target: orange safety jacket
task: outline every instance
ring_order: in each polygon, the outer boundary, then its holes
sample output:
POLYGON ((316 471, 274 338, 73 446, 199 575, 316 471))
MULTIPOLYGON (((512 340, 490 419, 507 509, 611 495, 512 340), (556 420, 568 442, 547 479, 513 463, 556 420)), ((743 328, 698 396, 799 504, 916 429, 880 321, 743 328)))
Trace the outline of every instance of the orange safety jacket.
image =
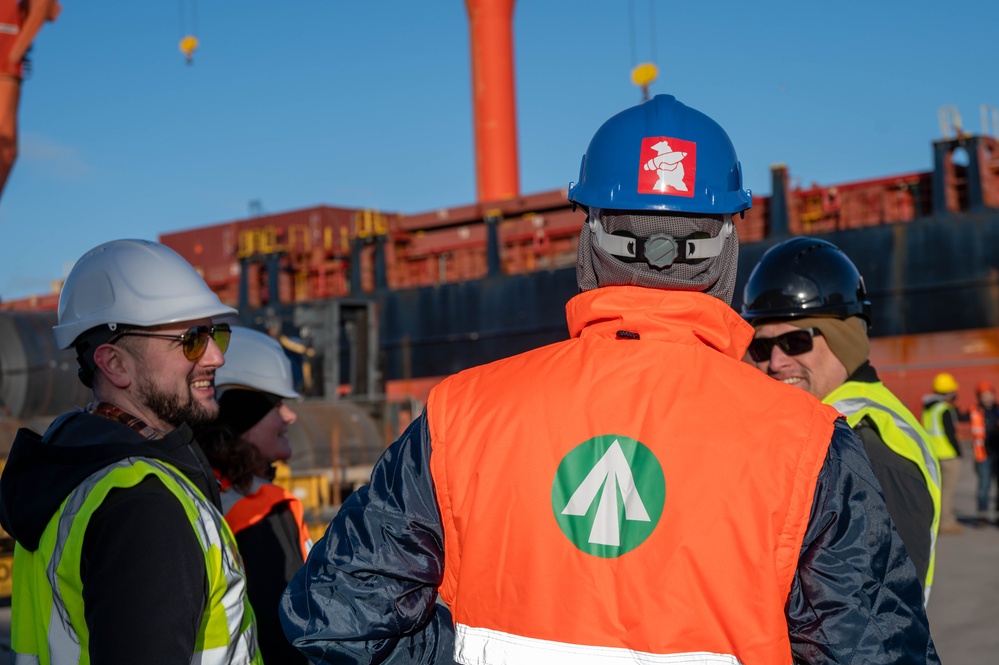
POLYGON ((297 525, 303 560, 307 557, 312 545, 311 537, 304 519, 304 510, 301 501, 293 494, 275 484, 255 480, 247 495, 239 494, 224 477, 221 479, 224 516, 231 530, 235 534, 261 521, 280 504, 287 503, 297 525))
POLYGON ((986 429, 984 413, 980 407, 976 405, 970 409, 970 425, 973 442, 973 448, 974 458, 976 462, 984 462, 987 460, 986 439, 986 429))
POLYGON ((542 662, 562 664, 631 662, 712 663, 788 664, 792 659, 785 609, 821 469, 838 413, 801 390, 777 382, 741 360, 754 331, 728 305, 705 294, 627 287, 605 287, 576 295, 566 306, 572 339, 451 376, 432 390, 427 409, 432 450, 430 463, 447 542, 441 597, 451 608, 455 625, 455 658, 466 663, 542 662))

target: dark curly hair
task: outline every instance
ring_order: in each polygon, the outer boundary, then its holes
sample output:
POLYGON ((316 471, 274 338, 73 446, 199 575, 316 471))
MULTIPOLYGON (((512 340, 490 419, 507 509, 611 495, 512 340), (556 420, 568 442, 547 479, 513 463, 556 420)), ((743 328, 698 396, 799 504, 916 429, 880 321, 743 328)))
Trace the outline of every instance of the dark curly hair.
POLYGON ((196 431, 195 438, 202 448, 212 467, 234 487, 244 494, 248 492, 254 476, 260 474, 262 469, 267 469, 269 464, 254 444, 236 435, 228 425, 217 422, 196 431))

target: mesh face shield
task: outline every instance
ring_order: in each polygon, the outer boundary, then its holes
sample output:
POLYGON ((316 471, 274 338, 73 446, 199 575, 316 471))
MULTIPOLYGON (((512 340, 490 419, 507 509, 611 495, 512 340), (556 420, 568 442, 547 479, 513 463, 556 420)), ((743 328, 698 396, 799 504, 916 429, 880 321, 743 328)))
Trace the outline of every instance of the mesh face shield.
POLYGON ((703 292, 731 304, 737 272, 738 256, 738 236, 730 215, 714 216, 680 213, 657 213, 633 214, 622 211, 602 211, 592 207, 578 243, 577 280, 580 291, 606 286, 629 285, 660 289, 703 292), (664 253, 669 254, 671 243, 676 245, 679 261, 657 267, 664 262, 657 258, 664 253), (628 248, 624 251, 612 253, 605 248, 615 244, 628 248), (609 234, 613 242, 600 242, 599 236, 609 234), (720 253, 711 255, 720 242, 720 253), (633 243, 621 242, 620 238, 631 239, 633 243), (593 221, 602 226, 602 231, 594 226, 593 221))

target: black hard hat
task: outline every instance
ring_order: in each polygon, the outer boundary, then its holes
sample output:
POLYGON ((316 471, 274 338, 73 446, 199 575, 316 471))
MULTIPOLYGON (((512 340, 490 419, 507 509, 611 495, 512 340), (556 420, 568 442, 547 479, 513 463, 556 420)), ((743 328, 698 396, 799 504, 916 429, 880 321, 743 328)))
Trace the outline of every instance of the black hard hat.
POLYGON ((817 238, 795 237, 775 245, 766 251, 750 275, 743 294, 742 317, 748 321, 825 316, 843 319, 859 315, 870 325, 870 306, 862 276, 847 255, 834 244, 817 238))

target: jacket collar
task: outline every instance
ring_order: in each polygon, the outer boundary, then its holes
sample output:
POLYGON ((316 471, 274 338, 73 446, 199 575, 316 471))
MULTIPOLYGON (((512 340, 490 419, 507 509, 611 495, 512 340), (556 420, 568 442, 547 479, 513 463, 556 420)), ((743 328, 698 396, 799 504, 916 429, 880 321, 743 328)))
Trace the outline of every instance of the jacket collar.
POLYGON ((845 382, 875 383, 881 382, 874 367, 871 365, 869 360, 865 360, 845 382))
POLYGON ((638 334, 642 339, 706 345, 738 360, 742 360, 755 330, 729 306, 720 299, 698 292, 676 291, 630 286, 613 286, 593 289, 573 297, 566 305, 567 321, 571 337, 598 337, 615 338, 619 330, 638 334))

